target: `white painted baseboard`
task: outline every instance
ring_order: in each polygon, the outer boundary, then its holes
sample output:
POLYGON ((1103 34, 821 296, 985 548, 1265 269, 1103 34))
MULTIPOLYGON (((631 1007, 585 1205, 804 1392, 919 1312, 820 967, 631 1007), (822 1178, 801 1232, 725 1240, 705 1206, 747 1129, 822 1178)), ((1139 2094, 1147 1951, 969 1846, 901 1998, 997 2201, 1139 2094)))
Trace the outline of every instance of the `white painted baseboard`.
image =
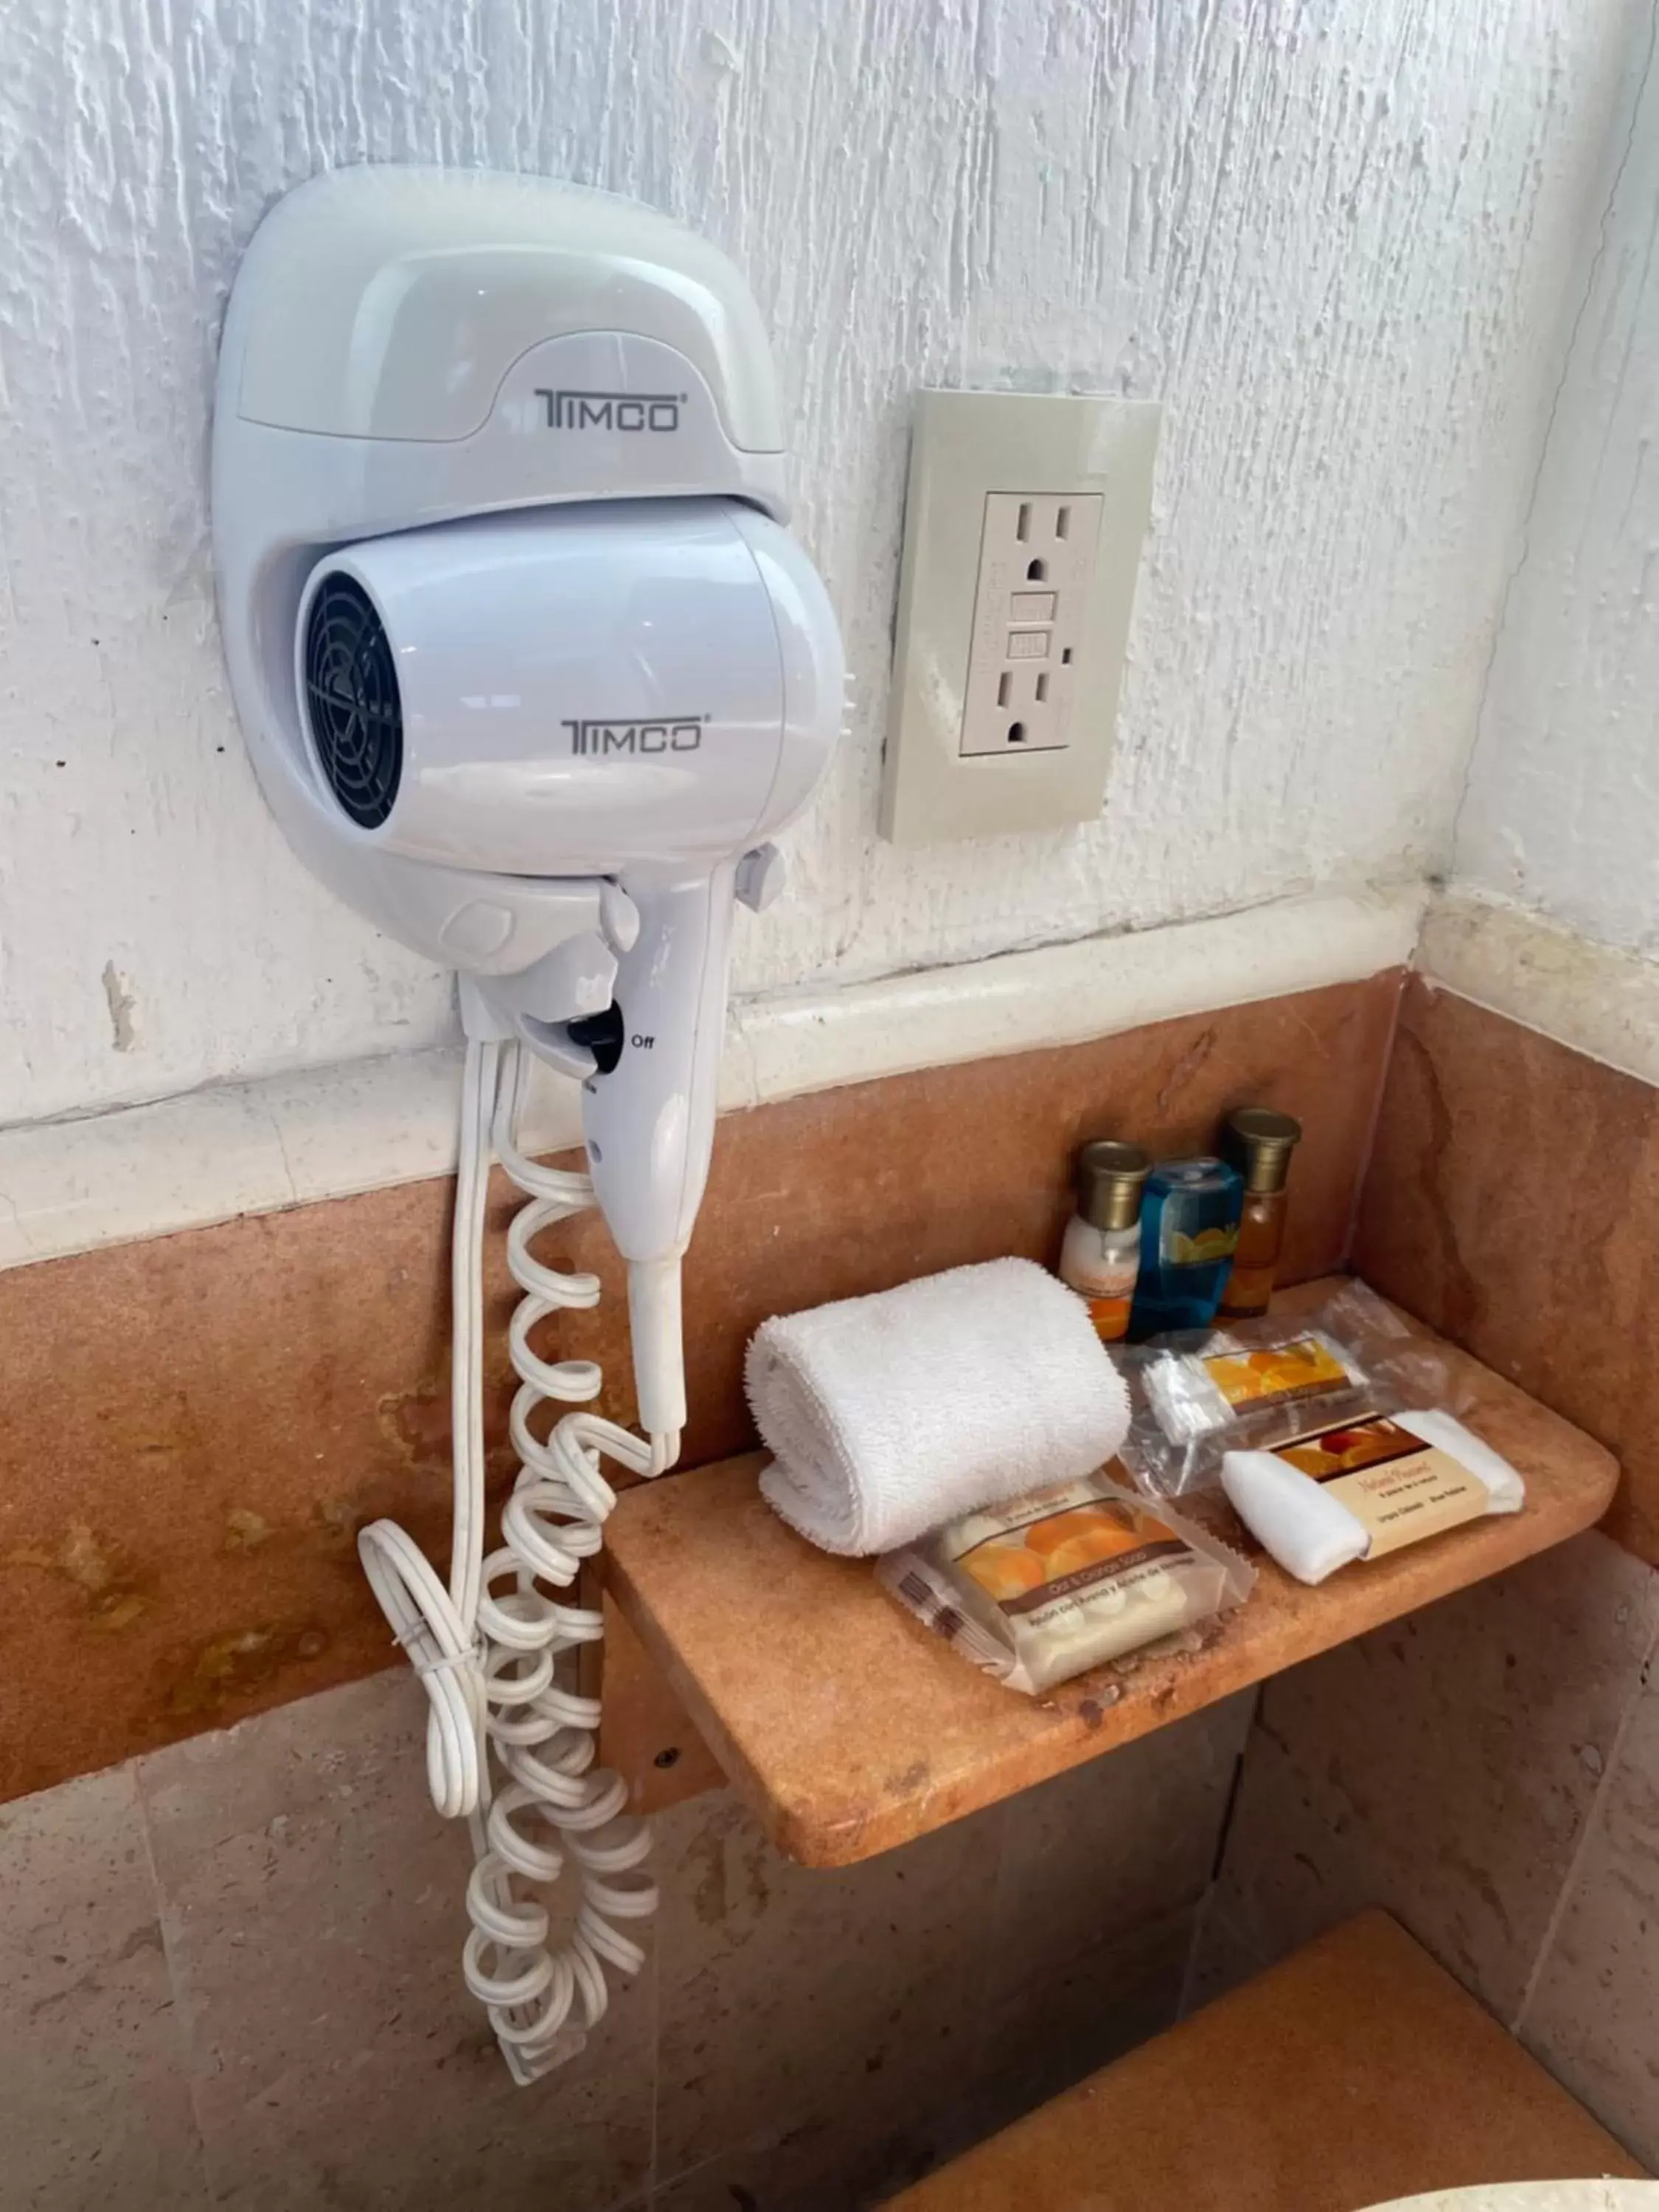
MULTIPOLYGON (((1411 958, 1426 895, 1415 886, 1372 895, 1333 892, 1281 901, 1225 916, 1024 951, 836 989, 740 1002, 732 1007, 722 1077, 722 1110, 915 1070, 1106 1036, 1144 1024, 1364 977, 1411 958)), ((0 1130, 0 1267, 443 1174, 454 1164, 459 1051, 436 1049, 204 1090, 107 1114, 0 1130)), ((533 1150, 546 1152, 580 1141, 576 1090, 539 1068, 524 1134, 533 1150)))
POLYGON ((1454 892, 1433 900, 1425 918, 1416 964, 1426 977, 1475 1002, 1650 1084, 1659 1084, 1659 963, 1584 939, 1534 914, 1454 892))

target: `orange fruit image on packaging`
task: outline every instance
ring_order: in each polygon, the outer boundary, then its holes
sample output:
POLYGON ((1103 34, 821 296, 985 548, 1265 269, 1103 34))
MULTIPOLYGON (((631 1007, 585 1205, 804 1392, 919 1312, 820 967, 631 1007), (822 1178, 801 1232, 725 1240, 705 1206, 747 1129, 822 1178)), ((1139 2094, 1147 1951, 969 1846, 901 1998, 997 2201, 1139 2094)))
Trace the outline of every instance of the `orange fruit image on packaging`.
POLYGON ((1243 1352, 1216 1354, 1204 1359, 1205 1370, 1230 1406, 1241 1407, 1316 1390, 1340 1387, 1349 1380, 1346 1369, 1317 1339, 1308 1337, 1284 1345, 1243 1352))
POLYGON ((978 1545, 961 1559, 960 1565, 983 1591, 1000 1602, 1024 1595, 1047 1583, 1056 1582, 1091 1566, 1099 1565, 1173 1534, 1157 1516, 1133 1505, 1111 1502, 1069 1509, 978 1545))

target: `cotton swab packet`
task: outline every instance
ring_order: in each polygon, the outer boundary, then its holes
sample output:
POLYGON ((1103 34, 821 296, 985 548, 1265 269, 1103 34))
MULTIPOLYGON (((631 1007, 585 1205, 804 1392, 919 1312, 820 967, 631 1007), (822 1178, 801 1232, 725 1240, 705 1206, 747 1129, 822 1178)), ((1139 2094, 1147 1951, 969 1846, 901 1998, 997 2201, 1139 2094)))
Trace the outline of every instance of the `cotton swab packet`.
POLYGON ((1425 1408, 1352 1421, 1276 1448, 1227 1452, 1221 1462, 1221 1486, 1240 1518, 1281 1567, 1304 1583, 1315 1584, 1353 1560, 1377 1559, 1398 1548, 1488 1514, 1518 1512, 1526 1499, 1523 1479, 1512 1466, 1453 1415, 1425 1408))

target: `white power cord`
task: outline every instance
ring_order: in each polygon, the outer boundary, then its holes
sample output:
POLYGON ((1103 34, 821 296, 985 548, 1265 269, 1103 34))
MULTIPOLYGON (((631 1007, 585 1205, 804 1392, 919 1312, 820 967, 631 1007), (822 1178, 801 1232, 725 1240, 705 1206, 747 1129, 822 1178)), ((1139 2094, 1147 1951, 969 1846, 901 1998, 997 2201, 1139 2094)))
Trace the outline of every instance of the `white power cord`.
POLYGON ((592 1767, 600 1702, 569 1686, 570 1655, 603 1635, 602 1613, 553 1599, 599 1551, 616 1494, 600 1470, 604 1456, 643 1476, 658 1474, 678 1455, 678 1435, 644 1439, 587 1411, 565 1413, 544 1441, 530 1420, 544 1400, 581 1406, 599 1395, 602 1372, 593 1362, 545 1362, 529 1348, 531 1331, 550 1313, 598 1304, 598 1278, 549 1268, 529 1249, 538 1232, 594 1202, 588 1178, 540 1167, 520 1152, 514 1132, 528 1068, 520 1045, 469 1041, 465 1057, 452 1265, 454 1503, 451 1568, 447 1589, 404 1528, 381 1519, 360 1532, 358 1551, 377 1600, 428 1694, 428 1773, 434 1805, 444 1817, 468 1816, 477 1858, 466 1899, 472 1927, 462 1957, 467 1988, 484 2004, 514 2079, 526 2084, 576 2054, 608 2004, 607 1966, 634 1974, 646 1954, 617 1923, 647 1917, 658 1904, 657 1887, 641 1869, 651 1845, 645 1821, 624 1813, 628 1785, 617 1773, 592 1767), (521 1465, 501 1516, 502 1546, 485 1558, 482 1258, 491 1149, 529 1202, 514 1215, 507 1239, 509 1271, 524 1292, 508 1331, 511 1362, 521 1382, 511 1407, 510 1433, 521 1465), (546 1904, 527 1888, 555 1882, 569 1858, 579 1887, 573 1929, 554 1944, 546 1904))

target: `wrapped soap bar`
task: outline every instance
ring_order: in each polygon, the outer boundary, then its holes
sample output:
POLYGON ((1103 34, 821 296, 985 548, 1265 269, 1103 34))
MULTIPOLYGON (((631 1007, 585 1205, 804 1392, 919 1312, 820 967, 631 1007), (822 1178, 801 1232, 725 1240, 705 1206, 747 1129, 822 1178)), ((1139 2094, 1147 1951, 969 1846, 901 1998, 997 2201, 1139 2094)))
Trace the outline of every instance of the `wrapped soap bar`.
POLYGON ((1218 1431, 1257 1412, 1296 1405, 1345 1390, 1363 1390, 1369 1378, 1355 1356, 1323 1329, 1280 1326, 1260 1346, 1240 1341, 1225 1330, 1212 1333, 1201 1349, 1165 1351, 1148 1361, 1145 1372, 1146 1396, 1164 1436, 1177 1444, 1218 1431))
POLYGON ((963 1516, 878 1560, 877 1576, 899 1601, 987 1672, 1016 1690, 1033 1693, 1241 1603, 1255 1583, 1255 1571, 1229 1548, 1178 1515, 1097 1475, 1036 1492, 997 1507, 963 1516))
POLYGON ((1312 1313, 1295 1319, 1270 1318, 1171 1336, 1116 1356, 1132 1393, 1132 1425, 1120 1455, 1139 1486, 1157 1496, 1175 1497, 1218 1483, 1224 1454, 1252 1448, 1271 1450, 1316 1431, 1455 1397, 1455 1382, 1443 1356, 1360 1282, 1347 1283, 1312 1313))
POLYGON ((1514 1467, 1455 1417, 1437 1409, 1413 1409, 1328 1428, 1270 1450, 1231 1450, 1222 1458, 1221 1485, 1241 1519, 1284 1570, 1310 1585, 1356 1560, 1378 1559, 1400 1547, 1489 1514, 1519 1511, 1525 1502, 1524 1482, 1514 1467))

